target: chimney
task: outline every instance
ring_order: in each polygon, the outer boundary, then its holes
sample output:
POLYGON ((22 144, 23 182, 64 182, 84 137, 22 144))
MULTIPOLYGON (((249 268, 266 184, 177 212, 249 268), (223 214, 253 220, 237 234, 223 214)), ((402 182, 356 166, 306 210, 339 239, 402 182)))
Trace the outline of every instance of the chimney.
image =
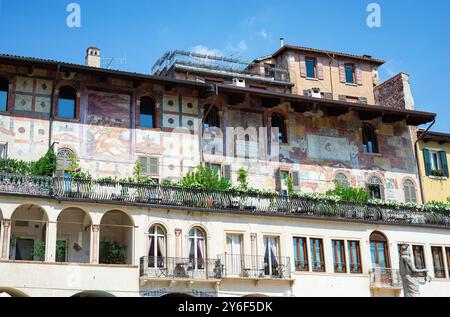
POLYGON ((94 46, 92 46, 88 48, 86 52, 86 57, 85 62, 86 66, 101 68, 101 60, 100 49, 94 46))
POLYGON ((284 37, 280 37, 280 46, 283 47, 284 47, 285 44, 284 41, 285 40, 284 37))

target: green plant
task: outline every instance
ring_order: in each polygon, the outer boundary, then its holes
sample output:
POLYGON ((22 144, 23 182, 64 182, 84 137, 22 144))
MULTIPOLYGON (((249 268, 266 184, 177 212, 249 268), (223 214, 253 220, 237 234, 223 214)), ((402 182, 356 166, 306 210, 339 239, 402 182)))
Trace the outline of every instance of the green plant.
POLYGON ((239 183, 239 187, 242 189, 244 189, 248 188, 248 173, 244 168, 240 168, 238 172, 238 177, 237 179, 239 183))
POLYGON ((33 257, 36 259, 34 260, 43 261, 45 258, 45 242, 38 240, 39 241, 35 241, 33 251, 33 257))
POLYGON ((144 167, 140 161, 138 161, 140 160, 136 161, 134 168, 134 176, 137 182, 140 183, 141 179, 141 175, 144 168, 144 167))
POLYGON ((54 170, 55 172, 57 158, 55 153, 54 152, 53 148, 50 148, 46 154, 40 159, 32 165, 31 171, 32 175, 39 176, 53 176, 54 170))
POLYGON ((288 192, 288 195, 292 195, 293 192, 294 194, 294 184, 292 175, 289 174, 286 179, 286 184, 288 192))
POLYGON ((368 191, 362 188, 353 188, 349 187, 349 188, 343 186, 339 183, 336 183, 336 188, 333 190, 326 192, 325 196, 335 196, 340 197, 342 201, 351 202, 360 202, 365 203, 369 201, 369 196, 368 191))
POLYGON ((450 205, 450 197, 449 198, 448 196, 447 201, 450 205))
POLYGON ((126 247, 117 242, 113 241, 100 241, 99 259, 101 264, 126 264, 126 255, 125 253, 126 247))
POLYGON ((60 263, 66 262, 66 256, 68 247, 68 243, 67 240, 57 240, 56 245, 56 262, 62 262, 60 263))
POLYGON ((206 167, 203 165, 199 165, 194 172, 189 173, 179 181, 179 185, 184 188, 190 188, 206 190, 227 190, 231 188, 231 183, 226 179, 220 176, 217 170, 206 167))
POLYGON ((432 176, 439 177, 445 177, 446 175, 445 171, 444 170, 436 169, 437 170, 432 170, 431 173, 432 176))

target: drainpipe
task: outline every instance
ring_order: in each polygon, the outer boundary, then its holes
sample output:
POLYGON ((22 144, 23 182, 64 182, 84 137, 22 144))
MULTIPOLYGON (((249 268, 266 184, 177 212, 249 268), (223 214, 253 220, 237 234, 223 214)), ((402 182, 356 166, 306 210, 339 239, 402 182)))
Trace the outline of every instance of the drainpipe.
POLYGON ((421 195, 422 203, 425 203, 425 196, 423 187, 422 176, 421 178, 422 173, 421 169, 420 164, 418 149, 418 145, 419 141, 423 140, 423 139, 436 122, 435 118, 432 123, 430 125, 420 136, 416 141, 414 145, 415 154, 417 167, 418 173, 419 184, 421 195))
POLYGON ((338 62, 335 58, 335 55, 331 56, 330 54, 326 52, 326 53, 330 59, 329 65, 330 75, 331 92, 333 96, 333 101, 334 99, 334 94, 333 79, 331 65, 333 61, 336 62, 336 63, 339 68, 339 64, 338 62))

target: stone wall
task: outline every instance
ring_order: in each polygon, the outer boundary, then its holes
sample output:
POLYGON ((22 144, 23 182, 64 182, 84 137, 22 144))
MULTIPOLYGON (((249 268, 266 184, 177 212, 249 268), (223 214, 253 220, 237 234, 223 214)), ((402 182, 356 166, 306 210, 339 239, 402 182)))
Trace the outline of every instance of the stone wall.
POLYGON ((414 110, 414 100, 412 95, 410 86, 409 81, 409 77, 406 73, 401 73, 397 75, 386 81, 374 88, 375 100, 377 105, 403 110, 414 110))

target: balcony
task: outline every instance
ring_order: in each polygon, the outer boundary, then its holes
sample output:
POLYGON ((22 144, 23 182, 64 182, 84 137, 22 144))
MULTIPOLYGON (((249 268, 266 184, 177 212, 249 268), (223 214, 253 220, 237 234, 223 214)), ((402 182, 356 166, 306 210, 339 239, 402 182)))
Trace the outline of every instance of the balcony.
POLYGON ((223 57, 176 50, 172 52, 168 52, 159 59, 152 68, 152 74, 158 75, 162 75, 173 67, 176 67, 184 70, 199 71, 234 77, 242 77, 251 78, 256 80, 275 81, 285 83, 290 83, 289 71, 284 68, 280 68, 269 65, 257 65, 253 63, 239 60, 234 58, 223 57))
POLYGON ((316 200, 303 197, 296 198, 231 191, 211 191, 165 186, 79 180, 66 177, 39 177, 1 173, 0 178, 0 194, 8 194, 49 198, 60 200, 73 200, 100 203, 115 203, 119 205, 150 206, 165 208, 176 208, 188 210, 201 210, 215 212, 223 212, 239 214, 280 216, 316 219, 327 219, 379 223, 404 224, 450 228, 450 214, 446 212, 425 211, 349 202, 337 202, 329 200, 316 200))
POLYGON ((224 265, 224 278, 237 278, 259 280, 269 279, 290 280, 291 276, 290 257, 277 257, 269 258, 262 256, 234 255, 226 254, 218 256, 224 265))
POLYGON ((370 287, 373 289, 391 289, 398 290, 402 289, 402 282, 399 270, 393 269, 377 268, 373 269, 369 272, 370 282, 370 287))
POLYGON ((140 260, 140 276, 141 280, 161 280, 178 281, 220 281, 223 276, 223 265, 219 259, 204 259, 182 258, 158 257, 142 257, 140 260))

